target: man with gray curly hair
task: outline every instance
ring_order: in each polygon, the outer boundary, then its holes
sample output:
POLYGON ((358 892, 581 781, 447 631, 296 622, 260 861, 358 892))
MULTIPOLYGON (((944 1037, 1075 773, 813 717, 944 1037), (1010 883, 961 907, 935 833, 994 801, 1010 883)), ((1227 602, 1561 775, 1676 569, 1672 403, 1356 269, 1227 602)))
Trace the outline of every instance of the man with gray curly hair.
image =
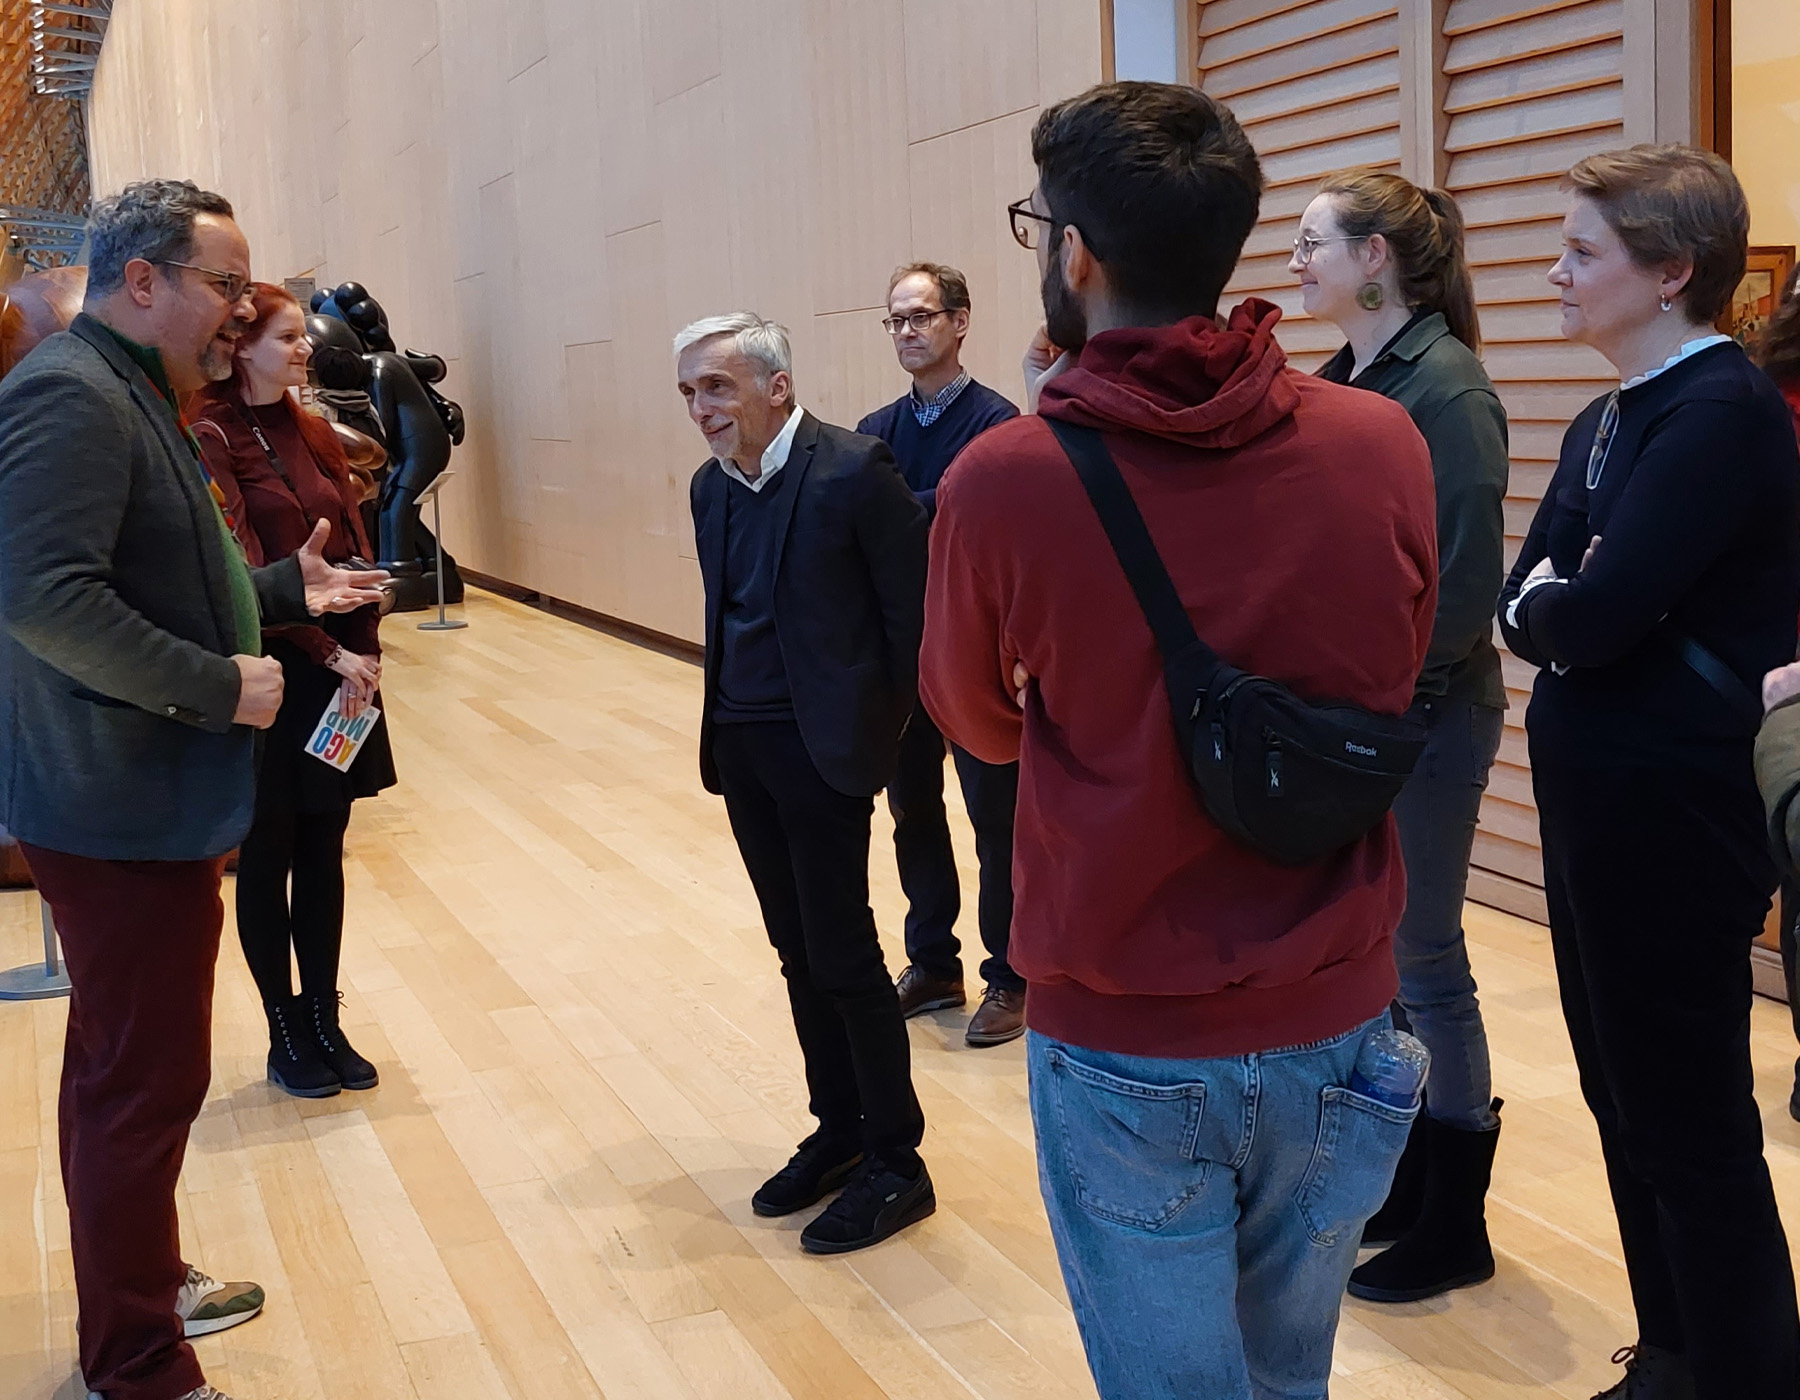
POLYGON ((180 1256, 175 1191, 190 1129, 209 1088, 212 983, 222 923, 221 863, 251 825, 255 731, 273 723, 283 693, 280 664, 262 655, 261 622, 297 622, 379 601, 380 572, 352 573, 323 562, 323 525, 299 553, 264 569, 246 565, 178 409, 183 396, 226 375, 249 311, 250 251, 228 201, 187 181, 147 180, 93 206, 86 306, 67 331, 45 339, 0 386, 0 753, 0 821, 14 833, 61 935, 72 990, 60 1099, 61 1156, 78 1303, 80 1364, 91 1394, 110 1400, 225 1400, 205 1382, 187 1337, 220 1331, 256 1316, 264 1296, 255 1284, 218 1284, 180 1256))
POLYGON ((887 974, 869 901, 868 864, 873 798, 894 776, 900 735, 915 707, 926 557, 926 517, 884 442, 823 423, 796 405, 787 330, 752 312, 694 321, 674 338, 679 388, 713 455, 693 476, 690 496, 706 599, 706 658, 700 754, 703 785, 722 797, 785 979, 818 1128, 752 1197, 757 1215, 785 1216, 843 1190, 801 1233, 802 1249, 829 1255, 868 1247, 933 1212, 934 1187, 918 1152, 925 1121, 911 1081, 909 1042, 895 988, 887 974))

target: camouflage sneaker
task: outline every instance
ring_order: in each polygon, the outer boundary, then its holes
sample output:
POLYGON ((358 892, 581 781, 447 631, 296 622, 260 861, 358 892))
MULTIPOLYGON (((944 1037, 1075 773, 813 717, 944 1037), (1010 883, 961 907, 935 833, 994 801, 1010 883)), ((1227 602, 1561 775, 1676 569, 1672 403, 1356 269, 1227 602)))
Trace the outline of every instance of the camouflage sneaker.
MULTIPOLYGON (((178 1294, 176 1310, 183 1322, 184 1337, 191 1338, 213 1334, 246 1322, 258 1315, 264 1306, 265 1296, 262 1287, 250 1282, 220 1283, 189 1265, 186 1280, 178 1294)), ((230 1400, 204 1385, 187 1400, 230 1400)))

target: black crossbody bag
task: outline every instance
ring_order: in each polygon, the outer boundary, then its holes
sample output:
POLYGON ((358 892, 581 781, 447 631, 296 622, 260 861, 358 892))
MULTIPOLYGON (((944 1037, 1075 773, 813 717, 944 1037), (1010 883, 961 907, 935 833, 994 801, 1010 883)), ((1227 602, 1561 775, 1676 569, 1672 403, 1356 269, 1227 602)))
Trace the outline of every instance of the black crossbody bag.
POLYGON ((1206 812, 1226 832, 1272 862, 1293 868, 1317 863, 1367 835, 1387 814, 1426 745, 1425 726, 1408 717, 1380 715, 1348 703, 1311 704, 1277 681, 1232 667, 1198 637, 1125 482, 1097 430, 1045 419, 1074 465, 1136 596, 1161 653, 1177 741, 1206 812))

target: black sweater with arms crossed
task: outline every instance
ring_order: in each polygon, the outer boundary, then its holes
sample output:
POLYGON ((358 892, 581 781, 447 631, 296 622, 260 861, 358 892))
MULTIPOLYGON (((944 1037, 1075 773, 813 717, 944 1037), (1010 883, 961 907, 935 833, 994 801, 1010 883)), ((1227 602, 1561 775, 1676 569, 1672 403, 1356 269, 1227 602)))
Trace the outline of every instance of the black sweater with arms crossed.
POLYGON ((1712 652, 1755 694, 1765 671, 1794 659, 1800 615, 1800 462, 1791 414, 1775 387, 1736 345, 1721 342, 1620 393, 1620 418, 1597 486, 1588 490, 1589 456, 1606 400, 1598 399, 1578 416, 1565 436, 1559 464, 1500 598, 1503 637, 1515 654, 1546 669, 1538 676, 1529 713, 1533 761, 1602 766, 1647 759, 1701 766, 1736 776, 1747 767, 1758 718, 1729 702, 1680 655, 1684 635, 1712 652), (1525 577, 1547 556, 1559 578, 1519 596, 1525 577), (1585 572, 1580 561, 1594 535, 1602 540, 1585 572))

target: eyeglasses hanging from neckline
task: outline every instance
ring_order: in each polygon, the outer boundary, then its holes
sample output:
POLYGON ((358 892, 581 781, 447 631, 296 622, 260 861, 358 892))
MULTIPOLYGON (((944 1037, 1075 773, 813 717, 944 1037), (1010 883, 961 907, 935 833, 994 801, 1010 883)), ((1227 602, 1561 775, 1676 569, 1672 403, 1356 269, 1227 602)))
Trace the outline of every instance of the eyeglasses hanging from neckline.
POLYGON ((1603 409, 1590 451, 1586 473, 1586 487, 1590 493, 1596 489, 1603 474, 1611 443, 1616 432, 1620 414, 1620 390, 1615 389, 1611 392, 1603 409))

